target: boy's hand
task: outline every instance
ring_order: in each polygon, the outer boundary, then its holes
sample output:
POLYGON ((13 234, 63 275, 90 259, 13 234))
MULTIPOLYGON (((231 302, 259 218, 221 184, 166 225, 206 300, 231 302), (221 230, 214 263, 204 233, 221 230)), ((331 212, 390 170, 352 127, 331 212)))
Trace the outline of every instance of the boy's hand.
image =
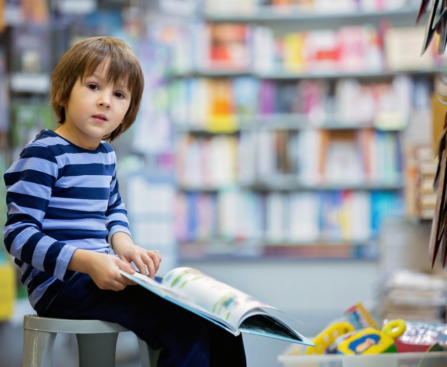
POLYGON ((128 285, 134 285, 135 283, 120 274, 120 269, 134 275, 135 271, 130 264, 114 256, 92 252, 92 251, 78 249, 74 253, 72 258, 68 266, 69 270, 77 271, 83 273, 89 274, 98 287, 103 290, 110 290, 119 291, 124 289, 128 285))
POLYGON ((133 261, 142 275, 147 275, 146 266, 149 272, 149 277, 154 279, 157 271, 162 260, 160 253, 157 250, 149 251, 135 245, 128 234, 121 232, 116 232, 112 238, 112 246, 114 251, 121 259, 129 264, 133 261))
POLYGON ((115 256, 104 254, 97 254, 97 256, 89 274, 99 289, 118 291, 123 290, 128 285, 135 285, 135 283, 129 279, 120 274, 119 269, 123 270, 131 274, 135 274, 135 271, 131 265, 121 260, 115 256))

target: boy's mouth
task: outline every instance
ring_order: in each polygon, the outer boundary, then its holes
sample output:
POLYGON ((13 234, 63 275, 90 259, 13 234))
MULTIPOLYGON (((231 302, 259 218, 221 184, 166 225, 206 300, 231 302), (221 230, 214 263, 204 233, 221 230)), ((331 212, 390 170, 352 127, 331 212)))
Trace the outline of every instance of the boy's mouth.
POLYGON ((107 119, 106 115, 102 114, 96 114, 91 117, 97 121, 101 121, 99 122, 106 121, 107 121, 107 119))

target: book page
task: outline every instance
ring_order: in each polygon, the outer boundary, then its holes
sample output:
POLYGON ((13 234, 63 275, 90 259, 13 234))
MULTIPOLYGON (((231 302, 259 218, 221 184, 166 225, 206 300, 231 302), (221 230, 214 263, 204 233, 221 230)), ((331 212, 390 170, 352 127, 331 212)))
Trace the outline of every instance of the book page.
POLYGON ((220 282, 194 269, 188 268, 177 268, 168 273, 162 281, 162 285, 168 289, 214 315, 224 320, 234 328, 238 329, 240 320, 248 311, 258 307, 271 307, 230 286, 220 282))
POLYGON ((223 328, 236 336, 239 335, 239 331, 226 322, 225 322, 208 311, 192 302, 190 300, 160 284, 156 281, 139 273, 130 274, 120 269, 120 273, 124 276, 157 295, 169 301, 198 315, 223 328))

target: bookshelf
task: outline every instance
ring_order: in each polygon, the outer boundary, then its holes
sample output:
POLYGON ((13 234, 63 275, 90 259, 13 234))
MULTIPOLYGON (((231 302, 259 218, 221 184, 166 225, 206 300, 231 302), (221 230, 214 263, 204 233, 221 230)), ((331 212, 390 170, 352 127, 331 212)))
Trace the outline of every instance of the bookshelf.
POLYGON ((421 34, 413 34, 416 9, 408 7, 392 10, 355 12, 307 13, 291 8, 281 11, 272 7, 260 7, 252 11, 239 14, 205 11, 200 14, 192 34, 192 60, 185 62, 186 29, 179 37, 174 53, 182 61, 170 73, 172 117, 178 153, 178 226, 179 258, 184 261, 367 260, 376 260, 375 242, 380 233, 382 220, 388 215, 401 217, 404 212, 404 136, 413 114, 429 106, 429 102, 416 103, 416 89, 420 100, 429 101, 431 79, 442 70, 444 61, 433 55, 419 63, 419 52, 400 58, 393 53, 393 41, 408 45, 421 34), (222 42, 238 48, 243 58, 221 58, 222 42), (347 177, 355 159, 362 161, 359 178, 347 177), (360 103, 365 103, 367 112, 357 121, 352 117, 366 112, 354 108, 360 103), (411 27, 408 34, 393 33, 393 27, 411 27), (361 56, 352 54, 362 41, 366 51, 361 56), (384 18, 394 25, 384 30, 378 26, 384 18), (328 39, 342 43, 338 51, 329 44, 328 39), (226 31, 233 32, 231 41, 223 36, 226 31), (296 103, 302 100, 312 101, 307 106, 296 103), (345 163, 341 157, 346 153, 350 158, 345 163), (297 222, 310 229, 297 229, 297 222), (322 59, 308 55, 326 54, 322 59), (198 59, 207 53, 209 61, 198 59), (356 101, 360 93, 367 99, 356 101), (311 165, 319 167, 319 173, 311 169, 311 165), (344 166, 347 178, 340 174, 344 166), (220 155, 222 162, 211 157, 220 155), (307 56, 295 57, 300 52, 307 56), (326 33, 319 30, 332 29, 326 33), (367 33, 369 38, 361 40, 367 33))

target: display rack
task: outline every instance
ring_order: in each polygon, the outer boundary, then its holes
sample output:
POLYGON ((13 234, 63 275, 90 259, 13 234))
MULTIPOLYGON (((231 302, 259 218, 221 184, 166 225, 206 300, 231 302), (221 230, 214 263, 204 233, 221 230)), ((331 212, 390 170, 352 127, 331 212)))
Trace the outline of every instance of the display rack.
MULTIPOLYGON (((376 236, 362 241, 317 240, 303 243, 284 240, 273 244, 265 239, 238 241, 234 239, 208 239, 204 241, 188 241, 179 243, 179 259, 186 261, 223 261, 316 260, 352 259, 357 260, 372 260, 376 258, 375 244, 376 236)), ((412 24, 417 10, 408 7, 394 10, 363 12, 306 13, 292 8, 281 10, 264 7, 252 11, 240 14, 222 12, 216 13, 205 11, 198 16, 209 23, 238 23, 271 27, 290 30, 294 27, 301 30, 308 28, 312 30, 339 27, 341 23, 352 24, 378 23, 384 18, 400 27, 412 24)), ((374 122, 363 124, 350 123, 342 118, 329 117, 316 123, 311 123, 306 116, 298 114, 264 114, 266 115, 232 116, 235 121, 230 128, 222 129, 199 125, 185 120, 174 120, 174 131, 179 136, 189 135, 203 139, 209 139, 221 135, 239 136, 239 134, 261 131, 284 131, 297 132, 309 130, 350 131, 360 131, 369 129, 379 131, 393 131, 398 134, 405 129, 406 125, 384 125, 374 122)), ((418 76, 430 78, 440 71, 440 67, 408 68, 401 70, 338 71, 334 70, 308 72, 266 71, 255 68, 205 68, 193 66, 170 74, 171 80, 192 78, 229 79, 248 76, 260 80, 269 80, 279 83, 291 81, 328 79, 333 81, 346 78, 353 78, 364 82, 389 80, 402 75, 418 76)), ((237 188, 258 193, 282 192, 287 193, 337 191, 368 192, 377 191, 400 192, 404 187, 403 173, 398 180, 363 182, 310 183, 294 178, 286 178, 279 180, 256 180, 250 183, 234 182, 229 185, 186 185, 179 179, 178 188, 180 194, 190 195, 218 195, 222 191, 237 188)))

